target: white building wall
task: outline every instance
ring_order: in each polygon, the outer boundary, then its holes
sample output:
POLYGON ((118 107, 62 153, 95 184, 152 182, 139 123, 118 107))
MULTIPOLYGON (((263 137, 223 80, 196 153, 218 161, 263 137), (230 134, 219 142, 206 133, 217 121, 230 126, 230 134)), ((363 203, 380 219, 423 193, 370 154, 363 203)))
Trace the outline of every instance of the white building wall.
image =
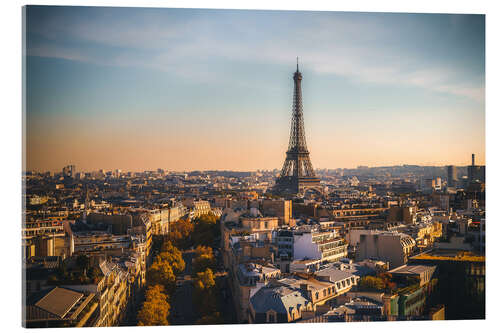
POLYGON ((298 234, 294 235, 294 259, 299 260, 307 258, 310 259, 321 259, 321 253, 318 248, 317 244, 312 242, 312 233, 304 233, 302 234, 298 234))

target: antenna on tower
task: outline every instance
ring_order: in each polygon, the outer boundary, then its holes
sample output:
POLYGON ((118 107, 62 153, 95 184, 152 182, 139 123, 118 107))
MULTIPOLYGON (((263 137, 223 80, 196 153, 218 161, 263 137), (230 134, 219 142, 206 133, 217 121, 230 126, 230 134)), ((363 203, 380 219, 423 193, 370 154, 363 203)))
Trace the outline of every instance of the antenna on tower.
POLYGON ((296 60, 297 58, 297 72, 299 72, 298 58, 297 56, 296 60))

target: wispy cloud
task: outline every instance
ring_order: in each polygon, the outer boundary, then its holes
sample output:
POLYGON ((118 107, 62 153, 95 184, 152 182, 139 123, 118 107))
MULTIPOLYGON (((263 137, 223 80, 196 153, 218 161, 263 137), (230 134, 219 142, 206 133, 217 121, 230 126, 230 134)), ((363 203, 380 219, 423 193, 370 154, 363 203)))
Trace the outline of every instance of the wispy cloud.
POLYGON ((214 19, 209 14, 176 16, 166 10, 157 15, 151 11, 138 11, 138 14, 113 16, 109 10, 89 17, 60 16, 46 20, 37 26, 34 32, 39 38, 29 46, 28 55, 59 58, 115 66, 128 66, 152 68, 203 81, 208 80, 213 76, 206 64, 215 59, 233 61, 268 63, 282 65, 298 54, 318 74, 342 76, 355 82, 388 85, 404 85, 468 98, 480 102, 484 101, 484 85, 481 80, 463 80, 464 73, 459 68, 446 64, 446 59, 437 59, 431 63, 421 60, 418 54, 412 53, 396 43, 398 39, 398 31, 379 20, 334 16, 316 13, 303 14, 311 20, 297 24, 299 13, 276 15, 272 18, 263 14, 240 14, 235 18, 228 15, 214 19), (96 52, 99 46, 113 48, 113 52, 96 52))

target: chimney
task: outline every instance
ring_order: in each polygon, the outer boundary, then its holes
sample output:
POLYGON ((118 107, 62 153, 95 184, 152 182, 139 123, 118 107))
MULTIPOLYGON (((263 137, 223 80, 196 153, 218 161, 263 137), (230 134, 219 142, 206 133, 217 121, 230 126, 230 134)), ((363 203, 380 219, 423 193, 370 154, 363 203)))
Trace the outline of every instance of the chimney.
POLYGON ((251 208, 250 209, 250 215, 253 217, 258 217, 258 209, 254 207, 253 207, 251 208))

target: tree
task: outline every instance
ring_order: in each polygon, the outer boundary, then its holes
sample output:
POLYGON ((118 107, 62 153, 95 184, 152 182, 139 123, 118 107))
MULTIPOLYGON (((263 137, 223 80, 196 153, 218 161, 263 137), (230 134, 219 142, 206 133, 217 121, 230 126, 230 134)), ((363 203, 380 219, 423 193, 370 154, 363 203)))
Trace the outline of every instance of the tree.
POLYGON ((362 278, 361 278, 359 286, 360 285, 363 289, 374 290, 383 290, 385 287, 383 280, 381 278, 373 276, 366 276, 362 278))
POLYGON ((169 324, 168 319, 170 307, 167 296, 164 292, 165 290, 163 286, 159 285, 155 285, 149 287, 146 292, 146 299, 142 307, 137 316, 139 326, 167 325, 169 324))
POLYGON ((195 257, 197 257, 205 255, 209 256, 213 256, 213 251, 211 247, 199 245, 195 248, 195 257))
POLYGON ((188 219, 181 219, 176 222, 171 224, 171 227, 169 235, 170 240, 179 248, 186 249, 192 245, 191 235, 194 230, 194 226, 192 222, 188 219))
POLYGON ((215 259, 212 248, 205 246, 198 245, 195 250, 195 255, 193 261, 193 269, 194 273, 202 272, 209 268, 213 268, 215 264, 215 259))
POLYGON ((147 281, 149 285, 162 285, 167 293, 170 294, 175 290, 175 284, 176 278, 173 272, 172 268, 168 262, 164 261, 155 261, 151 266, 147 274, 147 281))
POLYGON ((215 280, 213 272, 210 268, 207 268, 204 272, 197 272, 195 281, 199 282, 202 284, 200 285, 203 290, 207 290, 214 287, 215 285, 215 280))
POLYGON ((162 246, 162 252, 158 255, 157 260, 160 261, 164 261, 168 262, 171 266, 173 270, 175 275, 178 275, 184 271, 185 267, 185 263, 182 257, 182 252, 175 247, 170 241, 165 241, 162 246))
POLYGON ((213 314, 216 310, 215 280, 212 270, 209 268, 202 272, 198 272, 194 281, 193 301, 197 308, 198 312, 202 317, 213 314))
POLYGON ((220 232, 218 224, 217 225, 218 220, 216 216, 212 213, 208 213, 200 216, 194 220, 194 226, 193 241, 195 245, 204 245, 208 246, 213 243, 214 239, 218 237, 220 232))
POLYGON ((379 274, 378 275, 378 276, 382 281, 384 285, 384 289, 388 291, 391 291, 395 289, 396 287, 396 283, 392 282, 392 274, 391 274, 387 272, 383 272, 379 274))

